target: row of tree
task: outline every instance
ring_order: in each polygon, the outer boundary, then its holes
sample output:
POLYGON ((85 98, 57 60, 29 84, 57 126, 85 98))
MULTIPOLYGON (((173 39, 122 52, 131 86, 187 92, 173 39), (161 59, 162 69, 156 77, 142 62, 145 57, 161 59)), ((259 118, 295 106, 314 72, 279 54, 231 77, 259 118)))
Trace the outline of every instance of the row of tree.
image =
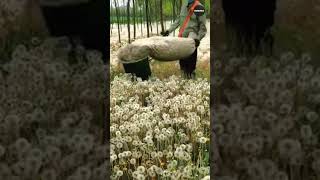
MULTIPOLYGON (((137 31, 140 29, 141 36, 143 36, 143 28, 147 29, 146 37, 150 37, 150 34, 158 34, 165 29, 165 21, 172 21, 176 19, 180 12, 181 6, 186 3, 183 2, 187 0, 110 0, 110 21, 112 26, 111 31, 112 31, 114 25, 116 26, 118 33, 118 39, 121 43, 121 37, 122 25, 126 24, 128 32, 128 40, 130 44, 131 38, 131 25, 133 25, 133 39, 136 39, 137 31)), ((207 16, 210 17, 210 0, 201 0, 202 4, 206 5, 207 12, 207 16)))

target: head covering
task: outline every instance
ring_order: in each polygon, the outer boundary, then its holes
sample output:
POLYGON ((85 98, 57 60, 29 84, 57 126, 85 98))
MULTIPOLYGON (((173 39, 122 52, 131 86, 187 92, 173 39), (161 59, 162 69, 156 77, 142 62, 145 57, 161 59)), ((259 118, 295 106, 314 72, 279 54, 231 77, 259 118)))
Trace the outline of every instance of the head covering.
POLYGON ((186 0, 188 1, 188 5, 192 4, 194 1, 195 0, 186 0))

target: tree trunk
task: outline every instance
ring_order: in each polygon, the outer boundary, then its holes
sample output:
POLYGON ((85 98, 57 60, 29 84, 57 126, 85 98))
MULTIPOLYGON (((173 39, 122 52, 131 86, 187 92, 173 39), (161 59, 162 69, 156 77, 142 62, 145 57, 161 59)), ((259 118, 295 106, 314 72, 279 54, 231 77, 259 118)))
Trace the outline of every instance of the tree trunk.
POLYGON ((160 16, 161 30, 164 31, 164 27, 163 16, 163 0, 160 0, 160 16))
POLYGON ((134 32, 134 39, 136 39, 136 7, 135 0, 133 0, 133 18, 134 32))
POLYGON ((152 22, 153 19, 151 18, 153 13, 151 12, 153 12, 151 8, 152 6, 152 2, 151 4, 152 0, 151 2, 149 1, 150 2, 149 7, 149 11, 148 9, 149 15, 149 21, 151 33, 153 33, 152 22))
POLYGON ((130 38, 131 40, 130 24, 130 0, 128 0, 127 3, 127 21, 128 35, 128 43, 130 44, 131 43, 130 38))
MULTIPOLYGON (((122 7, 122 9, 123 11, 121 16, 123 21, 122 24, 123 26, 124 24, 124 28, 126 24, 125 20, 126 22, 126 8, 122 7)), ((126 3, 125 2, 125 0, 123 0, 122 3, 123 7, 126 3)))
POLYGON ((119 12, 117 0, 114 0, 116 12, 117 21, 118 31, 118 38, 120 44, 121 42, 120 27, 120 25, 119 12))
MULTIPOLYGON (((143 4, 141 4, 140 15, 140 19, 141 33, 141 37, 143 37, 143 4)), ((140 4, 139 3, 139 5, 140 5, 140 4)))
POLYGON ((149 12, 148 11, 149 7, 148 3, 149 4, 148 2, 150 1, 146 0, 145 1, 146 13, 146 17, 147 31, 147 37, 150 37, 149 24, 149 12))
MULTIPOLYGON (((159 12, 158 14, 157 8, 155 10, 155 21, 156 25, 157 35, 159 35, 159 29, 158 25, 159 21, 158 23, 159 17, 158 19, 159 12)), ((156 7, 159 7, 156 5, 158 5, 156 0, 155 2, 155 7, 156 7)))
POLYGON ((143 11, 144 17, 143 15, 144 28, 148 27, 147 26, 147 19, 146 15, 147 17, 146 12, 147 12, 146 7, 146 1, 144 1, 143 7, 143 11))
POLYGON ((173 20, 175 20, 176 16, 175 8, 176 2, 175 0, 172 0, 172 12, 173 20))
MULTIPOLYGON (((172 11, 173 15, 172 13, 173 17, 174 18, 172 18, 174 22, 176 18, 175 5, 176 7, 176 0, 172 0, 172 9, 173 13, 172 11)), ((175 30, 173 33, 173 36, 175 36, 175 30)))

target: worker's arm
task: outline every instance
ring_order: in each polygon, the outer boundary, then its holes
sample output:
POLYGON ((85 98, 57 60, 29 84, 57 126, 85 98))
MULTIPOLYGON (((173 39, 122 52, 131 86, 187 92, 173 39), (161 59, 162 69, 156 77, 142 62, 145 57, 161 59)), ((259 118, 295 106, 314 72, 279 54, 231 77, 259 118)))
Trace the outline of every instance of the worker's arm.
POLYGON ((206 23, 206 14, 202 14, 204 15, 198 17, 199 29, 198 35, 198 39, 201 40, 204 38, 207 32, 206 23))
POLYGON ((169 32, 170 33, 176 30, 180 25, 180 15, 179 15, 174 22, 173 22, 168 30, 169 32))

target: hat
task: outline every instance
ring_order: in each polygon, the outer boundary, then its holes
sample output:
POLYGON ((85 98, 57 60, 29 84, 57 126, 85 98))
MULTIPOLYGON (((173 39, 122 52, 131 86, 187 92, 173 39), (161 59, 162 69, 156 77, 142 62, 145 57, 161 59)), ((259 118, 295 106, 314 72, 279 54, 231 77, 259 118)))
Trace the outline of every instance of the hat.
POLYGON ((186 0, 188 1, 188 5, 193 3, 195 1, 193 0, 186 0))

